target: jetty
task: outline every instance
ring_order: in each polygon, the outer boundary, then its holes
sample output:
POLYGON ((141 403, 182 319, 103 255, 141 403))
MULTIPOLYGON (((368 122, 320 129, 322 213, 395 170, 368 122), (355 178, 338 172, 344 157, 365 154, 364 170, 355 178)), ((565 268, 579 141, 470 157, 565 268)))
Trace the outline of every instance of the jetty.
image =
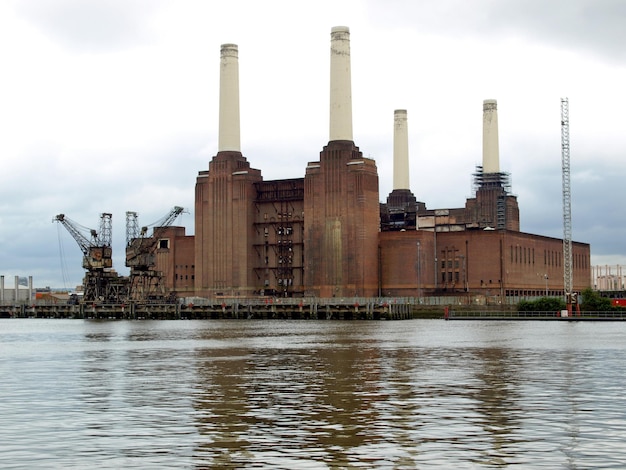
POLYGON ((444 304, 445 298, 438 299, 438 303, 424 303, 422 299, 411 297, 354 298, 316 298, 312 297, 296 298, 259 297, 255 298, 225 298, 219 299, 189 298, 173 303, 150 303, 140 302, 118 303, 66 303, 0 304, 0 318, 43 318, 105 320, 323 320, 402 320, 430 318, 454 321, 626 321, 626 311, 587 311, 570 313, 566 311, 517 311, 514 305, 473 306, 458 304, 444 304))
MULTIPOLYGON (((194 301, 170 303, 133 303, 111 304, 82 303, 74 305, 64 304, 40 305, 8 305, 0 306, 0 318, 57 318, 111 320, 208 320, 231 319, 247 319, 332 320, 404 320, 416 317, 415 305, 411 298, 353 298, 331 299, 307 298, 243 298, 237 299, 194 299, 194 301)), ((437 317, 442 317, 440 312, 437 317)))

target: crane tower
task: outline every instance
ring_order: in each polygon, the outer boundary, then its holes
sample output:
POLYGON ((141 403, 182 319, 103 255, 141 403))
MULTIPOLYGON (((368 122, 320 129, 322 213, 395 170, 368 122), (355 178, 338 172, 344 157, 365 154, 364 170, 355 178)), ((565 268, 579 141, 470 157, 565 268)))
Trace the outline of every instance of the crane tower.
POLYGON ((153 225, 153 232, 149 235, 149 226, 139 227, 137 213, 133 211, 126 211, 126 266, 130 268, 130 296, 132 301, 165 300, 166 294, 163 283, 163 273, 158 268, 157 258, 156 254, 159 247, 159 239, 180 214, 184 212, 184 208, 176 205, 168 214, 153 225))
POLYGON ((563 207, 563 256, 564 278, 564 288, 568 310, 571 312, 572 301, 574 300, 573 296, 572 245, 571 195, 570 172, 570 153, 569 130, 569 107, 568 98, 561 98, 561 133, 562 167, 562 185, 563 207))
POLYGON ((83 253, 83 267, 86 271, 83 281, 83 301, 88 302, 98 302, 119 303, 125 301, 127 294, 127 279, 119 277, 113 269, 112 260, 112 216, 109 212, 101 214, 100 229, 96 230, 84 227, 71 220, 63 214, 58 214, 53 220, 63 225, 74 239, 83 253), (89 232, 88 238, 83 232, 89 232))

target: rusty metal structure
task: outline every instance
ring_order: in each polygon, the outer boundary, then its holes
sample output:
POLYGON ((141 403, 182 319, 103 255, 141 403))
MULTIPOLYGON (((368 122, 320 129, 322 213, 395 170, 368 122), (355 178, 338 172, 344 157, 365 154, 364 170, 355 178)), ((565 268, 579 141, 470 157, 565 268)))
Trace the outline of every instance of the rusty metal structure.
POLYGON ((77 243, 83 254, 83 261, 82 265, 86 272, 83 281, 83 302, 122 303, 128 298, 128 282, 126 278, 118 276, 113 269, 112 256, 112 213, 101 213, 99 230, 87 228, 69 219, 63 214, 58 215, 52 220, 64 226, 77 243))
POLYGON ((129 300, 141 302, 157 301, 158 302, 175 300, 175 293, 166 291, 163 281, 163 273, 157 269, 156 253, 159 248, 160 238, 164 232, 176 219, 184 211, 183 207, 175 206, 167 215, 153 224, 139 228, 137 213, 132 211, 126 212, 126 266, 130 268, 129 283, 129 300), (149 227, 153 227, 151 235, 149 233, 149 227))

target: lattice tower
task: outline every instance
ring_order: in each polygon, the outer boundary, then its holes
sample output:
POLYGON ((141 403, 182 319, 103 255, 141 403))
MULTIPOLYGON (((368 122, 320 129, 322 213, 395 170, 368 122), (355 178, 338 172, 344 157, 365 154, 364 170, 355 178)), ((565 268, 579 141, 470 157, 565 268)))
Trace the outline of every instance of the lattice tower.
POLYGON ((564 277, 564 288, 567 298, 573 291, 572 254, 572 231, 571 208, 570 160, 569 121, 569 107, 568 98, 561 98, 561 139, 562 161, 562 185, 563 207, 563 255, 564 277))

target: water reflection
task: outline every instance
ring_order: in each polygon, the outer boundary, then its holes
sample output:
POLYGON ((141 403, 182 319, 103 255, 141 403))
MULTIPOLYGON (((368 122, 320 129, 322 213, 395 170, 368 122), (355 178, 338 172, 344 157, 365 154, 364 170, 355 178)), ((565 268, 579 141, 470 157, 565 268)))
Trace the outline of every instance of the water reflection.
POLYGON ((0 461, 1 468, 309 468, 497 468, 515 466, 522 468, 620 468, 626 459, 626 400, 623 390, 626 367, 626 325, 526 324, 522 325, 430 322, 106 322, 15 320, 0 331, 0 442, 4 443, 0 461))
POLYGON ((386 349, 371 342, 362 348, 347 347, 353 340, 321 349, 228 349, 217 354, 213 349, 198 350, 199 382, 194 406, 198 411, 196 418, 201 442, 194 455, 206 465, 240 466, 247 462, 269 462, 273 467, 294 468, 312 460, 342 467, 357 465, 408 467, 441 464, 452 451, 463 455, 464 461, 478 464, 500 466, 512 459, 524 441, 520 436, 519 354, 502 348, 471 349, 467 351, 455 349, 386 349))
POLYGON ((498 466, 504 465, 515 453, 512 449, 512 444, 517 444, 515 435, 517 430, 522 426, 519 421, 520 409, 519 384, 521 379, 519 375, 520 359, 517 352, 501 348, 486 348, 474 350, 474 355, 479 363, 475 369, 476 385, 471 392, 477 403, 477 410, 480 415, 478 419, 482 428, 490 439, 490 445, 485 448, 482 454, 483 461, 498 466))
POLYGON ((345 452, 360 446, 372 437, 367 429, 376 419, 376 413, 370 403, 380 397, 374 385, 377 381, 369 375, 376 374, 353 350, 288 350, 262 349, 251 351, 244 349, 229 349, 226 354, 217 354, 212 350, 199 350, 199 387, 195 401, 197 426, 204 439, 196 452, 208 465, 237 466, 249 461, 267 462, 271 465, 286 466, 311 459, 345 465, 350 462, 345 452))
POLYGON ((257 332, 257 340, 243 339, 247 347, 197 350, 199 383, 194 406, 198 411, 199 444, 194 455, 204 465, 240 467, 247 463, 262 462, 273 468, 298 468, 312 461, 340 467, 369 466, 397 468, 434 467, 455 461, 490 467, 533 464, 529 451, 561 456, 556 461, 571 462, 580 417, 574 400, 561 399, 567 389, 567 363, 572 364, 571 351, 553 353, 556 371, 539 351, 498 347, 393 347, 379 334, 350 334, 342 330, 326 337, 300 337, 297 346, 287 339, 288 349, 272 343, 274 339, 286 341, 281 334, 257 332), (569 432, 559 435, 550 417, 554 412, 569 425, 569 432))

